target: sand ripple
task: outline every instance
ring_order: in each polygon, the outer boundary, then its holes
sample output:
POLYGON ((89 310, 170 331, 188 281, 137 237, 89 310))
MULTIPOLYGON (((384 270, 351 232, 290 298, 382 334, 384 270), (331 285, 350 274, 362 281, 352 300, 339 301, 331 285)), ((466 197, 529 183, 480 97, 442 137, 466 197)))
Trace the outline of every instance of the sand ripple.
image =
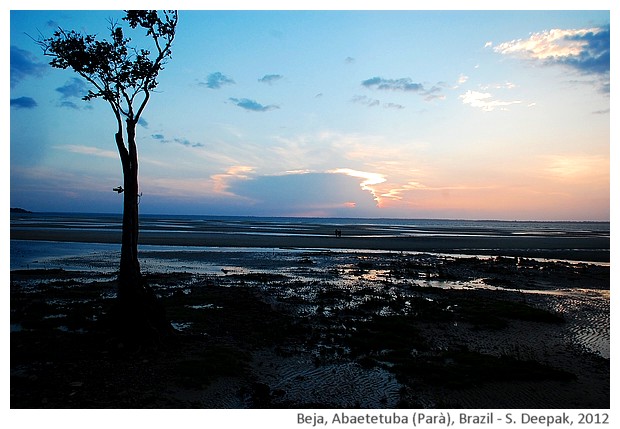
POLYGON ((400 385, 389 372, 379 368, 365 369, 354 363, 337 363, 315 366, 311 360, 303 357, 282 357, 270 351, 265 351, 255 355, 256 365, 262 377, 261 381, 271 386, 272 390, 280 394, 279 400, 283 402, 314 404, 321 404, 325 406, 340 408, 360 407, 365 408, 394 408, 398 402, 400 385))
POLYGON ((556 304, 556 309, 564 315, 568 322, 568 328, 567 328, 569 340, 588 351, 598 354, 606 359, 610 359, 610 300, 609 291, 579 291, 579 294, 572 294, 568 297, 558 298, 556 304))

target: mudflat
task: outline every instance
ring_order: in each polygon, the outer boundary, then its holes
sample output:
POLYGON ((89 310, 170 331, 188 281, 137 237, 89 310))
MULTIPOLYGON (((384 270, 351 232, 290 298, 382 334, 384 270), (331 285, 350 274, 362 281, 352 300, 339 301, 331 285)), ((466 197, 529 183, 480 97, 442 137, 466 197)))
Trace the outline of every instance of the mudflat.
MULTIPOLYGON (((342 243, 356 244, 354 239, 321 236, 307 239, 320 240, 321 248, 269 253, 261 249, 145 252, 144 257, 151 267, 143 274, 164 305, 175 333, 150 347, 136 347, 111 336, 105 321, 115 295, 115 273, 60 268, 11 271, 11 408, 545 408, 610 408, 609 310, 609 265, 500 256, 482 257, 384 251, 346 250, 342 243), (198 262, 222 268, 208 273, 191 271, 198 262), (186 261, 191 269, 180 269, 186 261)), ((273 236, 242 242, 247 246, 268 239, 273 247, 273 236)), ((294 237, 285 237, 290 246, 299 246, 294 237)), ((82 259, 99 258, 101 254, 83 254, 82 259)), ((47 233, 39 235, 47 240, 55 237, 47 233)))
MULTIPOLYGON (((263 233, 259 230, 248 231, 246 227, 228 228, 224 231, 218 228, 201 228, 190 232, 164 229, 149 229, 141 232, 139 238, 141 244, 152 245, 224 247, 299 248, 316 248, 362 250, 408 251, 497 256, 516 256, 585 261, 610 262, 610 240, 608 236, 570 234, 560 235, 532 234, 525 235, 479 234, 475 231, 466 231, 462 234, 456 234, 452 231, 437 231, 432 234, 409 235, 405 234, 394 234, 388 229, 362 227, 358 225, 346 225, 343 234, 337 237, 329 226, 317 226, 300 234, 296 229, 289 233, 285 230, 278 233, 263 233)), ((120 243, 121 233, 116 229, 51 228, 47 225, 30 224, 27 228, 11 228, 11 240, 36 240, 70 242, 120 243)))

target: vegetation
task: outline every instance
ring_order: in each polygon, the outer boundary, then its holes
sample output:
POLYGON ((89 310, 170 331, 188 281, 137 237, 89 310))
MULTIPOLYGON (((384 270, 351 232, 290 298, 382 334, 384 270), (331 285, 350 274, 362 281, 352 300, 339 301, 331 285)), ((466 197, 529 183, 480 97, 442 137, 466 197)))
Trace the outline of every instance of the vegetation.
POLYGON ((158 341, 161 335, 169 330, 163 311, 149 287, 142 277, 138 257, 138 244, 139 226, 138 207, 140 193, 138 183, 138 154, 136 142, 136 129, 152 93, 158 85, 157 78, 172 54, 171 47, 175 37, 178 18, 178 11, 129 10, 123 19, 133 29, 139 28, 144 29, 151 46, 148 50, 130 45, 131 39, 126 37, 122 27, 117 22, 110 22, 110 40, 99 40, 96 36, 59 28, 52 37, 40 39, 38 43, 45 55, 51 57, 50 65, 55 68, 72 70, 92 85, 84 100, 103 99, 111 106, 116 122, 114 139, 121 161, 124 186, 113 189, 124 194, 121 255, 118 282, 118 306, 115 313, 118 319, 118 327, 127 335, 137 340, 158 341))

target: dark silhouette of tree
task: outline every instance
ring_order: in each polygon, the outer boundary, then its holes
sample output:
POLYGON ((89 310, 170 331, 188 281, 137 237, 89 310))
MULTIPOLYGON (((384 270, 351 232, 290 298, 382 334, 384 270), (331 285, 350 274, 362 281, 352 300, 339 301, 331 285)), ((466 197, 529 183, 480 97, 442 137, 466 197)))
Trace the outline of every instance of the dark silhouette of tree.
POLYGON ((83 100, 103 99, 110 105, 116 119, 117 129, 115 135, 115 141, 121 161, 123 177, 123 187, 114 190, 124 192, 121 253, 118 281, 118 314, 126 333, 132 332, 142 336, 145 330, 158 335, 166 325, 165 318, 151 290, 142 277, 138 257, 138 235, 139 231, 138 210, 139 197, 138 178, 138 162, 136 140, 136 127, 153 91, 158 86, 157 77, 171 55, 171 48, 175 35, 178 18, 178 11, 129 10, 122 19, 133 29, 139 27, 145 30, 151 49, 139 49, 130 45, 131 39, 126 37, 121 26, 116 22, 110 21, 110 40, 99 40, 94 36, 60 28, 49 38, 40 39, 36 42, 41 46, 45 55, 51 57, 50 66, 61 69, 71 69, 91 84, 91 88, 83 100))

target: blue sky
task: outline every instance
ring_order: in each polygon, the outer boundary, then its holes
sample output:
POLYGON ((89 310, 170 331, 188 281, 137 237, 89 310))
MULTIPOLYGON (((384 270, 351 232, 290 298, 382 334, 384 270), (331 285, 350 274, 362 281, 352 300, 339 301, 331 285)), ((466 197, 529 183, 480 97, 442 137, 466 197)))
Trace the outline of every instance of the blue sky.
MULTIPOLYGON (((163 70, 137 132, 140 164, 141 212, 233 215, 572 220, 610 220, 610 10, 430 11, 283 11, 277 10, 181 11, 172 59, 163 70)), ((41 211, 121 212, 122 200, 112 189, 122 183, 120 164, 114 141, 115 119, 104 100, 81 101, 89 86, 71 71, 52 69, 31 37, 48 36, 59 26, 107 37, 108 20, 124 16, 118 11, 31 10, 10 12, 10 205, 41 211)), ((146 44, 140 34, 131 35, 137 46, 146 44)))

